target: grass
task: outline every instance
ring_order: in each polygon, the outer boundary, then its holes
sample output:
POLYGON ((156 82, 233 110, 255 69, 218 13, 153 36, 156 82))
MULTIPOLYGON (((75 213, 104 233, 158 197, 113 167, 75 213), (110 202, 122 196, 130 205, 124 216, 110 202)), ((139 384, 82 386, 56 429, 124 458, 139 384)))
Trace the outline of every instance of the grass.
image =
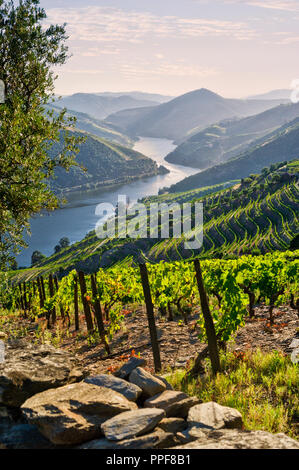
POLYGON ((274 433, 282 432, 293 438, 299 438, 299 383, 298 364, 293 364, 289 357, 278 351, 267 353, 258 350, 239 354, 229 353, 221 353, 221 360, 222 372, 216 376, 212 375, 209 361, 206 362, 206 374, 198 378, 186 378, 185 371, 179 370, 170 373, 166 378, 176 390, 180 390, 200 398, 203 402, 214 401, 222 405, 238 409, 242 413, 245 430, 262 430, 274 433))

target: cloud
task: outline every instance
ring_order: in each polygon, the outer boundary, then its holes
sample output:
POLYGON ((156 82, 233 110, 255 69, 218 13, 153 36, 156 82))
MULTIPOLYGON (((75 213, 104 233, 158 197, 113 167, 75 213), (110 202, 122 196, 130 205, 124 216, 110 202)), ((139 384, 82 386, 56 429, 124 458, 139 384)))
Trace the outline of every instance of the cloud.
POLYGON ((127 12, 116 8, 95 6, 90 6, 81 8, 51 8, 47 11, 49 23, 61 23, 62 19, 67 18, 67 29, 71 40, 87 41, 94 42, 118 42, 141 43, 146 37, 155 38, 183 38, 213 36, 219 37, 224 36, 233 38, 239 40, 249 39, 255 35, 255 31, 248 27, 245 22, 224 21, 199 18, 190 19, 173 16, 158 16, 145 12, 137 12, 133 11, 127 12))
MULTIPOLYGON (((222 0, 224 3, 235 4, 235 3, 244 4, 251 6, 267 9, 295 12, 299 10, 298 0, 222 0)), ((199 0, 200 2, 203 0, 199 0)), ((203 3, 206 1, 204 0, 203 3)))

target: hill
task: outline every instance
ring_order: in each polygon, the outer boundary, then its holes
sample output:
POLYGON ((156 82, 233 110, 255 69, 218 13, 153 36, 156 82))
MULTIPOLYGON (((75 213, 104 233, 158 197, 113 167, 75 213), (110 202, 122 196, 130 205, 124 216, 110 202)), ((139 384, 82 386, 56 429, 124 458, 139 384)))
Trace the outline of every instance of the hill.
POLYGON ((182 143, 171 153, 165 158, 167 162, 178 164, 204 169, 208 167, 228 160, 246 150, 257 139, 273 131, 298 117, 299 117, 299 104, 290 104, 286 105, 281 105, 254 116, 241 119, 227 120, 214 124, 203 130, 192 135, 182 143))
POLYGON ((137 91, 134 91, 130 92, 106 92, 96 93, 96 95, 105 97, 108 96, 112 97, 129 96, 136 100, 143 100, 149 101, 153 103, 163 103, 169 101, 175 97, 172 96, 164 95, 153 93, 143 92, 137 91))
MULTIPOLYGON (((164 173, 166 169, 157 165, 154 161, 140 153, 116 143, 113 143, 91 134, 81 131, 74 131, 73 134, 87 137, 86 140, 80 147, 80 151, 75 160, 88 171, 84 172, 80 167, 72 167, 68 173, 58 167, 55 171, 55 179, 51 180, 51 185, 56 192, 62 192, 93 189, 112 186, 148 176, 164 173)), ((61 148, 62 142, 54 144, 51 150, 51 155, 57 155, 61 148)))
POLYGON ((272 90, 272 91, 261 94, 253 95, 248 97, 248 99, 254 99, 271 100, 275 99, 283 101, 288 100, 286 101, 290 101, 291 90, 289 89, 280 89, 276 90, 272 90))
POLYGON ((106 119, 107 122, 117 125, 124 133, 135 136, 141 136, 165 138, 175 140, 183 137, 194 128, 204 128, 211 124, 227 118, 238 117, 244 117, 262 112, 281 103, 274 100, 249 100, 227 99, 220 96, 206 89, 200 89, 180 96, 168 102, 155 107, 126 110, 110 115, 106 119))
POLYGON ((106 96, 90 93, 77 93, 72 95, 64 97, 55 102, 56 106, 61 108, 65 107, 68 109, 72 109, 76 111, 86 113, 91 115, 98 119, 104 119, 109 115, 124 109, 136 108, 141 107, 158 105, 159 101, 155 101, 143 98, 135 98, 129 95, 111 96, 104 95, 106 96))
POLYGON ((164 190, 171 192, 179 192, 224 182, 234 179, 244 178, 250 174, 259 172, 265 167, 279 162, 283 160, 289 161, 299 156, 299 117, 293 121, 283 126, 273 133, 259 140, 247 151, 234 158, 227 161, 211 167, 201 172, 186 178, 178 183, 164 190))
MULTIPOLYGON (((66 116, 71 116, 76 118, 76 128, 79 130, 85 131, 99 137, 107 140, 113 142, 129 147, 133 146, 134 142, 133 139, 125 135, 118 131, 116 127, 108 124, 102 120, 97 119, 93 117, 88 114, 69 109, 66 116)), ((60 108, 56 106, 51 105, 47 108, 54 110, 54 114, 60 112, 60 108)))
POLYGON ((57 253, 46 259, 35 268, 16 271, 15 276, 19 279, 27 279, 40 273, 57 272, 60 277, 75 268, 83 270, 88 273, 94 272, 100 267, 108 266, 128 257, 134 257, 146 259, 153 262, 163 259, 170 260, 185 258, 191 258, 195 255, 203 257, 233 257, 248 253, 265 253, 271 251, 287 249, 299 231, 298 215, 299 201, 298 181, 299 175, 299 159, 292 162, 278 164, 275 168, 265 170, 262 175, 253 175, 238 184, 231 182, 227 188, 223 187, 205 188, 172 195, 166 195, 146 199, 144 203, 157 202, 203 202, 204 208, 203 247, 195 252, 181 249, 182 239, 169 239, 163 240, 151 239, 129 240, 131 239, 99 240, 93 230, 83 240, 57 253))

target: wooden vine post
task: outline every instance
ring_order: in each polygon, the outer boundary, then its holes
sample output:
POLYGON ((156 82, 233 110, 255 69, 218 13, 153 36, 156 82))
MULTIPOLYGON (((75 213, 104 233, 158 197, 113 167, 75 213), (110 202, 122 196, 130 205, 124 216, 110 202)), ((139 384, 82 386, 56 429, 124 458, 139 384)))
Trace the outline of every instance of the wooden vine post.
POLYGON ((93 323, 91 314, 90 307, 86 298, 87 292, 85 277, 83 272, 79 272, 78 274, 81 293, 81 297, 85 316, 88 331, 91 332, 93 331, 93 323))
POLYGON ((147 315, 152 347, 154 362, 155 372, 159 372, 161 369, 161 365, 160 350, 159 346, 156 326, 155 322, 154 311, 148 277, 148 273, 147 269, 146 264, 139 264, 142 284, 144 295, 147 315))
POLYGON ((95 317, 97 322, 98 328, 99 333, 103 344, 108 355, 110 354, 110 348, 108 343, 106 339, 106 332, 104 327, 102 310, 97 287, 96 280, 96 275, 91 274, 90 279, 91 277, 91 283, 94 302, 93 302, 95 317))
MULTIPOLYGON (((49 276, 49 292, 51 299, 54 295, 54 288, 53 277, 51 273, 49 276)), ((52 325, 54 325, 56 321, 56 309, 54 306, 51 310, 51 313, 52 325)))
POLYGON ((39 295, 40 309, 42 310, 44 307, 44 299, 42 290, 41 281, 39 277, 37 279, 37 284, 39 295))
POLYGON ((209 354, 212 366, 213 373, 215 374, 221 370, 220 363, 216 334, 213 320, 212 316, 210 312, 209 305, 202 277, 202 274, 199 260, 197 258, 194 262, 197 283, 200 296, 201 306, 202 312, 204 319, 206 334, 207 334, 209 354))
MULTIPOLYGON (((63 321, 64 323, 65 321, 65 314, 64 309, 62 304, 60 302, 59 306, 61 317, 63 321)), ((54 282, 56 290, 57 293, 59 289, 59 285, 57 276, 54 276, 54 282)))
POLYGON ((78 331, 79 331, 79 312, 78 293, 78 280, 77 276, 74 276, 74 308, 75 326, 75 330, 78 331))

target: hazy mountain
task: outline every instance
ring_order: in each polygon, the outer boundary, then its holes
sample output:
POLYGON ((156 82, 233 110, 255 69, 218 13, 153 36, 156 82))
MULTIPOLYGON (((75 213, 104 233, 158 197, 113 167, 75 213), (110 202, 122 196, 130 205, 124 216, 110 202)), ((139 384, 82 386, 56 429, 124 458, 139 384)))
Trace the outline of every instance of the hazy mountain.
MULTIPOLYGON (((71 132, 75 135, 83 135, 87 137, 86 142, 82 143, 80 147, 80 151, 75 160, 88 171, 84 172, 80 167, 72 167, 69 172, 59 168, 55 169, 55 179, 51 181, 51 185, 56 191, 83 190, 102 188, 117 184, 122 184, 142 177, 151 176, 167 172, 164 167, 158 167, 157 163, 140 153, 118 144, 110 142, 88 133, 81 131, 71 132)), ((52 146, 50 155, 57 155, 61 149, 62 143, 62 136, 61 141, 52 146)))
POLYGON ((108 92, 96 93, 96 95, 101 96, 109 96, 113 97, 128 96, 132 97, 133 99, 150 101, 156 103, 164 103, 169 101, 173 99, 175 97, 171 96, 163 95, 159 94, 151 93, 137 91, 133 91, 131 92, 108 92))
POLYGON ((251 147, 249 150, 226 162, 214 166, 194 175, 188 177, 167 189, 169 192, 179 192, 225 182, 246 177, 250 174, 260 172, 263 168, 282 161, 289 161, 299 157, 299 117, 293 121, 282 127, 273 133, 257 141, 255 146, 251 147))
POLYGON ((276 100, 250 100, 226 99, 206 89, 200 89, 180 96, 168 102, 155 107, 126 110, 115 113, 109 116, 106 121, 116 125, 125 133, 136 136, 137 135, 142 136, 175 139, 181 138, 189 132, 196 128, 201 129, 220 120, 235 117, 244 117, 262 112, 278 104, 276 100))
POLYGON ((76 111, 86 113, 91 115, 98 119, 103 119, 111 114, 121 110, 149 106, 159 105, 161 102, 147 99, 138 99, 129 95, 111 96, 106 96, 89 93, 78 93, 64 97, 56 101, 55 105, 61 108, 65 107, 76 111))
POLYGON ((281 100, 281 102, 289 101, 290 103, 291 90, 289 89, 280 89, 278 90, 273 90, 269 92, 262 94, 255 95, 247 97, 249 98, 247 99, 269 100, 281 100))
POLYGON ((203 169, 208 167, 228 160, 244 151, 257 139, 271 132, 299 116, 299 104, 295 104, 281 105, 254 116, 249 117, 238 120, 228 120, 220 122, 206 128, 190 137, 181 144, 171 153, 166 157, 166 161, 177 164, 203 169))

